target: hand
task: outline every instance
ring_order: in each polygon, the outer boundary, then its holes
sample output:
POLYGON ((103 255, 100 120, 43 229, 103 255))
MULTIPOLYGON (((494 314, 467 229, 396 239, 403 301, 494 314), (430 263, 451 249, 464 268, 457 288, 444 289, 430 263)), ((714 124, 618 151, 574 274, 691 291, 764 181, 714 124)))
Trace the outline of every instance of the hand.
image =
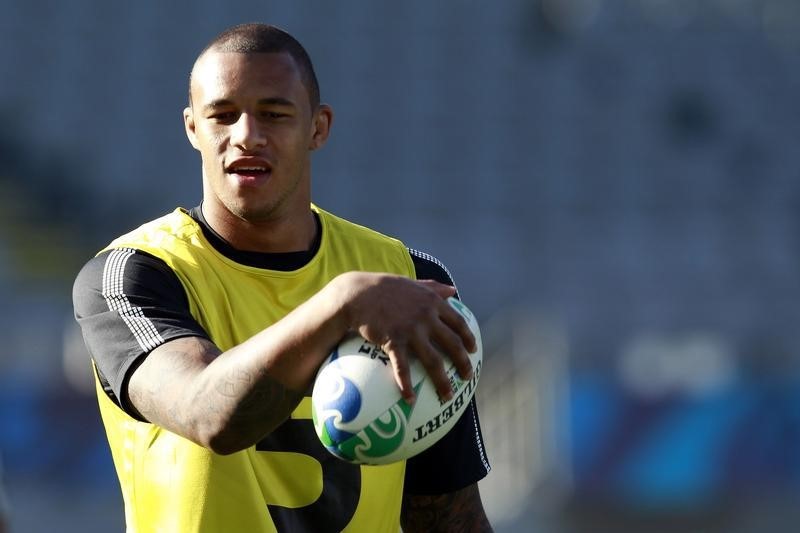
POLYGON ((417 281, 396 275, 351 272, 337 278, 343 298, 350 328, 371 342, 381 347, 391 359, 395 380, 407 402, 413 403, 415 396, 411 383, 409 361, 413 357, 419 359, 432 381, 440 397, 448 401, 452 396, 451 386, 445 371, 444 356, 449 357, 464 380, 472 377, 472 368, 468 353, 477 350, 476 341, 463 317, 445 300, 456 293, 454 287, 429 280, 417 281))

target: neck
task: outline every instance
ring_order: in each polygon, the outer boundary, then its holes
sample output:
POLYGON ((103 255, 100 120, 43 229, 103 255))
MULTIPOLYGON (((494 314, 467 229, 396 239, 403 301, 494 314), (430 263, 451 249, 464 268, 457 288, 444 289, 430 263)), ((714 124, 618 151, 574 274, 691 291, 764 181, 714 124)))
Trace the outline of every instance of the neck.
POLYGON ((203 215, 208 225, 222 238, 234 248, 241 251, 269 253, 277 253, 307 251, 312 247, 316 236, 317 226, 312 212, 310 208, 304 212, 293 216, 279 217, 256 221, 245 219, 234 214, 224 208, 204 202, 201 207, 203 215))

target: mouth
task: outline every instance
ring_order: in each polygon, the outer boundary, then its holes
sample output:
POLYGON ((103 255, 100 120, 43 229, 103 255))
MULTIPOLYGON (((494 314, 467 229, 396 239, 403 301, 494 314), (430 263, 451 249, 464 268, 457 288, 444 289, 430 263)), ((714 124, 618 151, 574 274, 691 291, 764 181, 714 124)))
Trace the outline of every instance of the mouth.
POLYGON ((225 172, 229 175, 236 178, 242 183, 256 183, 270 176, 272 169, 272 165, 263 160, 257 160, 248 158, 247 160, 237 160, 233 162, 225 168, 225 172))
POLYGON ((271 171, 266 167, 240 167, 233 169, 228 169, 226 173, 232 174, 236 174, 244 176, 254 177, 266 174, 271 171))

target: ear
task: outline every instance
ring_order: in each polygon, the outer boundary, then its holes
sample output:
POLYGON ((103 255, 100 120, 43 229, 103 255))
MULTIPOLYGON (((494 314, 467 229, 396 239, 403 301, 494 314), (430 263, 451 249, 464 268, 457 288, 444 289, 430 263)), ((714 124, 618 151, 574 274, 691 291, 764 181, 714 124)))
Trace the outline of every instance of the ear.
POLYGON ((194 118, 193 111, 191 107, 186 107, 183 111, 183 116, 185 131, 190 143, 195 149, 199 150, 199 148, 196 133, 196 126, 194 118))
POLYGON ((312 119, 312 133, 309 145, 309 150, 313 151, 323 146, 328 138, 333 119, 333 111, 330 105, 324 104, 320 104, 312 119))

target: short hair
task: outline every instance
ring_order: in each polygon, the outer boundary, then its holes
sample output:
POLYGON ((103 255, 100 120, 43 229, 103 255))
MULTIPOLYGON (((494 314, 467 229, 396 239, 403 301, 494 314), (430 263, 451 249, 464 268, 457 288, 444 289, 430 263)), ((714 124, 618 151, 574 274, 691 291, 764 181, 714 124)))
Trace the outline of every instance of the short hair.
MULTIPOLYGON (((293 59, 299 69, 302 82, 307 91, 312 111, 320 105, 320 94, 318 81, 310 57, 302 45, 295 38, 285 31, 272 25, 257 23, 247 23, 234 26, 224 31, 208 43, 198 56, 198 60, 209 51, 244 53, 288 53, 293 59)), ((191 85, 192 77, 190 73, 189 86, 189 101, 191 105, 191 85)))

